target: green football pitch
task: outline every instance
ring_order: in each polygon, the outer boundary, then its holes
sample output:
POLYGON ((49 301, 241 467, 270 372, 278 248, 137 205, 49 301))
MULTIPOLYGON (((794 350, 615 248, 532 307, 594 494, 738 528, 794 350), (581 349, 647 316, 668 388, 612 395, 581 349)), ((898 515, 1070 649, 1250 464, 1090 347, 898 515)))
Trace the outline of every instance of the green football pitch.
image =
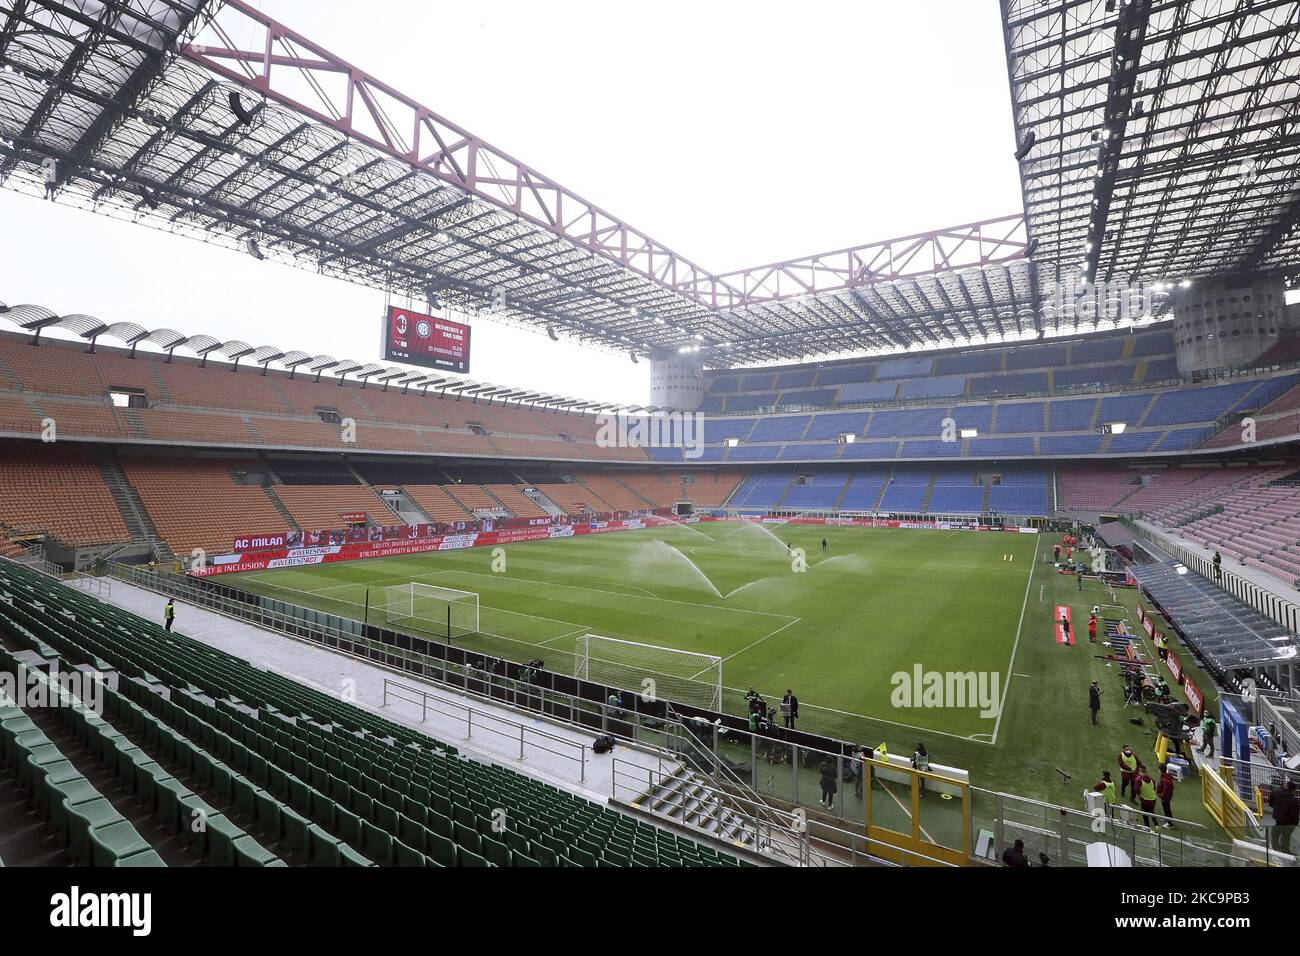
MULTIPOLYGON (((588 633, 722 657, 725 711, 744 714, 743 694, 751 685, 773 702, 791 687, 800 699, 800 729, 906 753, 923 740, 936 763, 966 767, 976 785, 1077 806, 1081 790, 1115 765, 1115 754, 1126 741, 1142 754, 1155 743, 1149 728, 1130 724, 1118 675, 1087 640, 1085 626, 1090 607, 1116 601, 1102 616, 1123 619, 1137 631, 1136 595, 1061 576, 1042 558, 1051 548, 1045 535, 709 522, 506 545, 503 568, 490 547, 235 575, 221 582, 350 618, 383 622, 384 587, 414 582, 478 593, 480 602, 479 633, 454 641, 458 646, 518 661, 541 657, 551 671, 573 673, 575 639, 588 633), (986 699, 905 699, 900 687, 911 689, 920 674, 981 674, 986 699), (1055 644, 1051 619, 1057 604, 1069 605, 1082 641, 1071 648, 1055 644), (1100 728, 1089 725, 1087 686, 1099 679, 1105 692, 1100 728), (797 570, 787 545, 804 550, 804 570, 797 570)), ((1190 793, 1175 812, 1193 810, 1190 793)), ((1213 685, 1190 667, 1202 689, 1213 685)))

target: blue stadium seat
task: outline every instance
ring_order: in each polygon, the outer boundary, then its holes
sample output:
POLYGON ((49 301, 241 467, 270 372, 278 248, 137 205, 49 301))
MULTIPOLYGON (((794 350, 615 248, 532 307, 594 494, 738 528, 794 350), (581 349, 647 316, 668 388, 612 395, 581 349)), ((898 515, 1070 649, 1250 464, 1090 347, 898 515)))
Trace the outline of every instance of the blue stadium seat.
POLYGON ((779 458, 793 460, 827 460, 837 458, 840 450, 843 446, 836 442, 824 443, 814 443, 803 442, 783 445, 779 458))
POLYGON ((1133 357, 1142 357, 1171 354, 1175 353, 1175 347, 1172 332, 1166 331, 1138 335, 1134 341, 1133 357))
POLYGON ((971 393, 985 395, 1009 395, 1043 393, 1047 391, 1047 372, 1020 372, 999 375, 979 376, 971 378, 971 393))
POLYGON ((905 512, 919 512, 925 499, 926 483, 908 484, 901 483, 896 479, 893 483, 889 484, 886 488, 878 509, 882 511, 905 512))
POLYGON ((741 377, 739 388, 740 392, 749 392, 770 390, 774 388, 776 376, 773 372, 748 373, 741 377))
POLYGON ((815 382, 817 386, 838 385, 850 383, 867 383, 873 381, 875 374, 875 364, 858 365, 829 366, 818 371, 815 382))
POLYGON ((1099 433, 1079 435, 1047 435, 1039 438, 1039 450, 1041 455, 1073 455, 1094 454, 1098 453, 1105 436, 1099 433))
POLYGON ((1054 386, 1058 393, 1066 389, 1087 386, 1123 385, 1132 382, 1136 366, 1130 363, 1116 363, 1112 364, 1059 369, 1053 373, 1054 386))
POLYGON ((1003 351, 991 349, 987 350, 938 357, 936 371, 939 375, 963 373, 997 372, 1003 370, 1003 351))
POLYGON ((765 472, 748 476, 728 502, 730 507, 768 508, 775 507, 794 477, 794 471, 765 472))
POLYGON ((976 513, 981 512, 985 489, 983 486, 941 486, 936 483, 932 490, 927 509, 930 513, 976 513))
POLYGON ((1049 430, 1053 432, 1072 431, 1083 431, 1092 427, 1092 420, 1097 407, 1097 398, 1085 399, 1056 400, 1048 403, 1049 430))
POLYGON ((900 394, 900 398, 959 396, 965 394, 967 377, 960 375, 902 380, 900 394))
POLYGON ((1004 514, 1013 515, 1046 515, 1049 511, 1049 505, 1047 488, 1045 480, 1041 486, 1029 485, 1001 485, 990 488, 989 507, 1004 514))
POLYGON ((1148 451, 1153 443, 1162 435, 1162 430, 1154 431, 1126 431, 1121 434, 1112 435, 1108 448, 1108 453, 1134 453, 1148 451))
POLYGON ((765 445, 751 445, 744 444, 732 448, 727 460, 735 462, 750 462, 769 461, 777 459, 783 446, 775 444, 765 445))
POLYGON ((1007 369, 1028 369, 1057 368, 1067 364, 1067 352, 1065 344, 1059 345, 1023 346, 1012 349, 1008 354, 1006 365, 1007 369))
POLYGON ((1027 402, 1025 403, 1002 403, 998 405, 996 430, 998 434, 1019 433, 1038 433, 1044 431, 1043 402, 1027 402))
POLYGON ((758 393, 756 394, 738 394, 730 396, 727 403, 727 410, 735 412, 751 412, 763 407, 774 406, 777 402, 777 393, 758 393))
POLYGON ((1195 422, 1211 422, 1231 410, 1256 387, 1256 382, 1245 381, 1205 387, 1173 390, 1159 393, 1150 411, 1142 424, 1146 426, 1187 424, 1195 422))
POLYGON ((895 400, 898 386, 897 382, 863 382, 847 383, 840 386, 838 390, 838 404, 844 404, 890 401, 895 400))
POLYGON ((846 460, 876 460, 893 459, 898 455, 899 445, 897 441, 883 441, 869 442, 859 441, 846 446, 842 458, 846 460))
POLYGON ((776 416, 759 419, 750 433, 748 440, 753 442, 796 441, 800 439, 811 418, 806 415, 776 416))
POLYGON ((932 440, 912 440, 903 442, 902 457, 907 458, 935 458, 960 457, 962 449, 961 441, 946 442, 939 439, 932 440))
POLYGON ((879 410, 874 413, 868 427, 867 436, 873 438, 903 436, 933 436, 937 438, 942 434, 943 419, 948 417, 949 409, 942 407, 892 410, 879 410))
POLYGON ((703 432, 705 441, 709 443, 718 443, 730 438, 746 440, 756 423, 757 419, 746 417, 722 417, 718 418, 706 418, 703 424, 703 432))
POLYGON ((1034 452, 1034 438, 1026 436, 1009 438, 975 438, 970 440, 969 453, 970 457, 995 457, 1032 456, 1034 452))
POLYGON ((1149 362, 1143 379, 1143 383, 1159 383, 1174 380, 1179 377, 1176 358, 1175 357, 1153 359, 1149 362))
POLYGON ((786 405, 804 405, 820 407, 828 407, 833 405, 836 401, 837 390, 833 389, 811 389, 809 390, 790 390, 781 392, 778 397, 777 404, 786 405))
POLYGON ((814 368, 803 368, 780 372, 777 376, 775 384, 776 389, 786 389, 807 388, 813 386, 818 371, 814 368))
POLYGON ((887 472, 868 469, 860 473, 853 474, 848 483, 840 504, 841 510, 866 511, 873 510, 887 476, 887 472))
POLYGON ((864 412, 825 413, 814 415, 804 434, 805 440, 822 439, 832 439, 841 434, 863 435, 870 413, 864 412))
POLYGON ((1096 420, 1099 425, 1117 422, 1123 422, 1130 426, 1135 426, 1151 400, 1150 393, 1107 397, 1101 399, 1101 406, 1096 420))
POLYGON ((957 406, 952 409, 951 415, 958 429, 974 428, 981 434, 985 434, 991 431, 994 405, 987 403, 977 405, 963 405, 957 406))
POLYGON ((828 510, 833 508, 841 492, 849 481, 850 475, 846 472, 828 472, 811 476, 811 483, 792 486, 781 503, 782 508, 828 510))
POLYGON ((1071 365, 1080 365, 1092 363, 1112 362, 1122 358, 1125 341, 1122 337, 1106 337, 1074 343, 1071 349, 1071 365))
POLYGON ((1183 450, 1199 445, 1207 436, 1208 429, 1204 427, 1193 427, 1191 428, 1171 429, 1152 449, 1161 451, 1174 450, 1183 450))
POLYGON ((877 366, 876 381, 895 379, 914 378, 932 375, 934 362, 934 358, 910 357, 904 357, 880 361, 877 366))

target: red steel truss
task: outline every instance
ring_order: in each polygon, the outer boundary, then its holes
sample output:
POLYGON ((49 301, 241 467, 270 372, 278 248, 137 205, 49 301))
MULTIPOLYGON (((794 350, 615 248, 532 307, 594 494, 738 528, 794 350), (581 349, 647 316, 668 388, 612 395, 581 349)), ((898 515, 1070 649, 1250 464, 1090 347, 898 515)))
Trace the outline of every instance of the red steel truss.
POLYGON ((731 310, 750 305, 1026 259, 1025 217, 1019 214, 716 275, 561 184, 241 0, 227 0, 195 43, 181 45, 181 54, 214 73, 505 210, 589 252, 600 255, 710 310, 731 310))

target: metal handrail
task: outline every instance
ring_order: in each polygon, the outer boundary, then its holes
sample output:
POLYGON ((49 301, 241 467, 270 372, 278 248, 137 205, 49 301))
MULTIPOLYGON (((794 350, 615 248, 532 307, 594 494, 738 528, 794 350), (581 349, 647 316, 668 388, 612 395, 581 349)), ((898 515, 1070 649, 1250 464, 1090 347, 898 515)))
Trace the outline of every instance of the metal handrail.
MULTIPOLYGON (((810 846, 805 815, 796 812, 778 811, 760 801, 756 804, 705 784, 697 784, 700 788, 716 798, 719 804, 751 826, 756 842, 755 851, 766 859, 802 866, 826 867, 834 862, 810 846)), ((612 799, 634 806, 632 801, 619 799, 620 778, 634 781, 623 788, 640 795, 649 793, 675 774, 637 765, 632 772, 619 770, 619 764, 634 766, 615 758, 611 761, 612 799)), ((721 836, 681 818, 672 822, 715 839, 721 836)))
POLYGON ((407 686, 385 677, 383 681, 383 706, 387 708, 390 695, 396 700, 419 704, 421 708, 421 723, 426 722, 430 711, 445 716, 464 720, 466 725, 466 739, 471 739, 475 728, 475 717, 479 719, 479 729, 514 739, 517 734, 519 745, 519 759, 524 760, 528 743, 546 753, 577 761, 580 767, 580 781, 585 782, 586 758, 586 745, 529 726, 517 721, 455 701, 451 701, 420 689, 407 686), (552 741, 570 748, 570 752, 550 749, 529 737, 552 741), (492 727, 492 721, 514 729, 508 733, 492 727), (397 691, 407 691, 419 698, 403 697, 397 691), (447 710, 439 709, 439 705, 451 708, 447 710))

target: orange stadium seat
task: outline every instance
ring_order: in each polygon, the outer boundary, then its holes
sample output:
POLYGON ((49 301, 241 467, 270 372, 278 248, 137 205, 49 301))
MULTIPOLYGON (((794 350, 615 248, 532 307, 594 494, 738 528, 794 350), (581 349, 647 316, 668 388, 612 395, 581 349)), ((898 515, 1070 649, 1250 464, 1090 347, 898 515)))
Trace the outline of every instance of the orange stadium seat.
POLYGON ((128 540, 130 534, 103 478, 92 452, 81 448, 44 444, 27 448, 7 447, 0 452, 0 526, 8 533, 47 533, 70 545, 96 545, 128 540))
POLYGON ((406 484, 402 488, 412 500, 435 522, 449 523, 463 521, 470 517, 470 512, 455 499, 449 496, 444 486, 437 484, 406 484))
POLYGON ((545 517, 549 514, 521 491, 521 486, 503 484, 492 484, 483 486, 488 492, 498 499, 517 517, 545 517))
POLYGON ((374 491, 364 485, 332 485, 280 484, 271 489, 303 530, 323 530, 343 527, 342 514, 365 511, 376 523, 383 525, 397 525, 401 521, 374 491))
POLYGON ((234 536, 244 533, 270 533, 286 529, 286 521, 261 487, 237 484, 229 472, 230 462, 218 459, 128 458, 121 461, 124 473, 137 491, 161 537, 176 554, 186 558, 195 547, 213 554, 229 552, 234 536))

